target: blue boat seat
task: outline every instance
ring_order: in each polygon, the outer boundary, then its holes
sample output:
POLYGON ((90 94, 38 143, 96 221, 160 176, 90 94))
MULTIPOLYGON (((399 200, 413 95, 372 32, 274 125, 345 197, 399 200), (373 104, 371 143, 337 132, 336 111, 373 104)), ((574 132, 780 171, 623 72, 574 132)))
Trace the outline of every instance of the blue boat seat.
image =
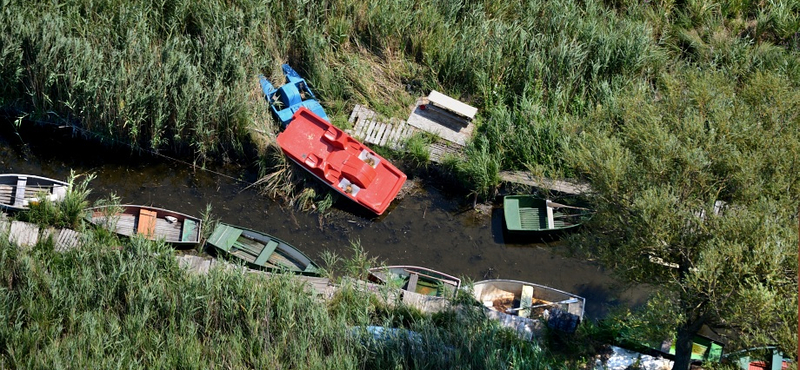
POLYGON ((281 92, 281 101, 285 107, 291 107, 298 104, 302 103, 302 98, 298 89, 294 84, 285 84, 280 88, 281 92))

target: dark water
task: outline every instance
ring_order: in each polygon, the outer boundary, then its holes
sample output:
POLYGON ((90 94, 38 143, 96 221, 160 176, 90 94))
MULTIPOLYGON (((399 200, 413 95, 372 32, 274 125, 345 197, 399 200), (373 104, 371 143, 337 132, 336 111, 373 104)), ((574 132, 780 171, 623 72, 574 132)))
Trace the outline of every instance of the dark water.
MULTIPOLYGON (((58 179, 67 179, 71 169, 79 173, 93 173, 98 177, 90 183, 92 201, 116 193, 123 203, 150 205, 199 216, 210 204, 214 216, 222 221, 266 232, 288 241, 321 264, 320 253, 329 250, 345 257, 351 255, 350 240, 359 240, 366 253, 388 264, 420 265, 477 281, 486 278, 504 278, 528 281, 575 293, 587 298, 586 315, 592 318, 602 317, 614 305, 636 305, 644 299, 645 289, 624 287, 597 264, 566 256, 564 248, 556 243, 544 244, 515 239, 512 245, 502 233, 502 210, 495 207, 491 211, 477 212, 472 209, 470 200, 461 195, 450 194, 434 185, 423 185, 396 202, 386 215, 375 221, 335 207, 331 215, 323 218, 314 213, 303 213, 261 195, 254 189, 246 189, 247 181, 253 181, 255 175, 243 168, 233 167, 215 168, 219 172, 244 178, 242 182, 214 173, 193 169, 189 165, 163 159, 139 156, 124 148, 108 149, 96 143, 72 139, 52 133, 30 132, 19 133, 9 130, 0 136, 0 170, 9 173, 30 173, 58 179)), ((342 209, 353 208, 344 203, 342 209)))

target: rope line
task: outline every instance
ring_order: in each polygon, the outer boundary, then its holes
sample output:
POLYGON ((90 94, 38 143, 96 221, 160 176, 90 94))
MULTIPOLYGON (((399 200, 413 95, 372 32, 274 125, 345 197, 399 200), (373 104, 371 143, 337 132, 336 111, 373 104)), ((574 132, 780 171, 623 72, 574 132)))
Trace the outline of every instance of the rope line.
MULTIPOLYGON (((59 126, 56 128, 71 128, 73 131, 73 137, 76 130, 82 132, 87 135, 104 140, 109 140, 115 143, 123 145, 137 151, 144 152, 182 164, 190 166, 195 170, 199 169, 223 177, 248 185, 248 187, 255 185, 255 183, 251 183, 220 172, 198 166, 195 164, 176 158, 171 157, 136 145, 121 141, 112 137, 105 137, 101 135, 70 123, 61 117, 56 112, 50 111, 46 113, 54 115, 59 119, 65 122, 65 126, 59 126)), ((47 121, 28 119, 28 120, 41 125, 57 125, 57 123, 47 121)))

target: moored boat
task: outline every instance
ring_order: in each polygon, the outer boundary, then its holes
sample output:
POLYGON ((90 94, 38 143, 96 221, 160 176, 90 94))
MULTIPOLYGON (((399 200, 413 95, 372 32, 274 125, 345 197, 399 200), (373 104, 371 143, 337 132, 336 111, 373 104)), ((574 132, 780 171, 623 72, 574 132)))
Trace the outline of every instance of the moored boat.
POLYGON ((566 332, 574 332, 582 319, 584 313, 585 299, 579 296, 546 286, 522 281, 501 279, 493 279, 473 283, 473 297, 487 309, 496 312, 499 320, 505 320, 504 316, 517 316, 522 319, 537 320, 541 318, 546 319, 549 327, 566 332))
POLYGON ((327 121, 329 120, 324 110, 309 87, 307 82, 293 69, 288 64, 282 64, 282 70, 286 79, 285 84, 278 88, 272 85, 264 76, 260 76, 260 83, 264 94, 269 104, 272 111, 284 127, 291 122, 293 114, 301 107, 305 107, 327 121))
POLYGON ((354 201, 378 215, 382 214, 389 206, 399 192, 407 176, 393 165, 370 149, 341 130, 302 106, 294 115, 292 122, 277 138, 277 143, 288 157, 320 180, 345 197, 354 201))
POLYGON ((91 223, 100 227, 104 227, 121 235, 130 237, 134 235, 142 235, 151 240, 162 239, 166 242, 178 246, 190 246, 198 243, 201 235, 201 219, 181 213, 164 209, 140 205, 123 205, 119 206, 104 206, 89 208, 85 218, 91 223))
POLYGON ((505 225, 508 232, 554 232, 565 231, 576 228, 589 218, 594 213, 589 209, 572 205, 558 203, 545 199, 538 198, 533 195, 510 195, 505 197, 503 202, 505 225))
POLYGON ((456 277, 437 271, 423 267, 402 265, 377 267, 369 270, 369 279, 377 283, 395 285, 403 290, 428 296, 448 298, 454 298, 461 285, 461 280, 456 277))
POLYGON ((230 256, 243 261, 248 265, 269 271, 287 270, 299 274, 314 276, 319 275, 320 267, 298 249, 283 240, 265 233, 219 222, 207 242, 220 251, 230 256))
POLYGON ((70 185, 66 182, 35 175, 21 174, 0 174, 0 207, 6 209, 16 211, 28 209, 31 203, 46 199, 55 202, 62 200, 66 195, 70 185))

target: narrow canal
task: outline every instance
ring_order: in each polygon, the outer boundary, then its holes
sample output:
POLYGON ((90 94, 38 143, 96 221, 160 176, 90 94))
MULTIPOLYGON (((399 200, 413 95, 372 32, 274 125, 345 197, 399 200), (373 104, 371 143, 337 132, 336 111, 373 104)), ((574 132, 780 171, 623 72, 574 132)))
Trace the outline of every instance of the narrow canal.
POLYGON ((123 150, 111 150, 98 145, 64 137, 15 132, 12 128, 0 135, 0 170, 7 173, 27 173, 65 180, 71 171, 97 174, 91 185, 91 201, 114 194, 120 197, 122 203, 150 205, 199 216, 210 205, 214 217, 229 223, 267 232, 291 243, 321 264, 322 251, 331 251, 345 257, 351 255, 350 240, 358 240, 368 255, 388 264, 404 264, 424 266, 476 281, 486 278, 504 278, 528 281, 575 293, 587 298, 586 316, 592 318, 600 318, 615 305, 635 305, 644 301, 644 289, 625 287, 597 264, 568 256, 566 249, 560 245, 520 241, 507 244, 502 231, 502 210, 495 205, 489 213, 472 211, 471 200, 462 195, 450 194, 436 185, 424 184, 394 204, 387 215, 377 220, 367 219, 335 207, 328 217, 321 218, 315 213, 304 213, 261 195, 254 188, 247 188, 247 181, 255 180, 255 175, 237 167, 214 168, 218 172, 241 177, 244 182, 164 159, 140 157, 123 150))

